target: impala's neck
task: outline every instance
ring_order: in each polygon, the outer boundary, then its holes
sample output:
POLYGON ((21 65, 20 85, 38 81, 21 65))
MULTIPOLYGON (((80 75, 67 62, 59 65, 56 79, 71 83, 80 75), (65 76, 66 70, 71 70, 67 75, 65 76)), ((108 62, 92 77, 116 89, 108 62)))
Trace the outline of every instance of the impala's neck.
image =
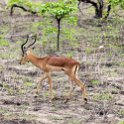
POLYGON ((29 53, 28 56, 28 60, 33 64, 38 67, 39 67, 43 64, 40 62, 39 63, 40 58, 35 55, 31 53, 29 53))

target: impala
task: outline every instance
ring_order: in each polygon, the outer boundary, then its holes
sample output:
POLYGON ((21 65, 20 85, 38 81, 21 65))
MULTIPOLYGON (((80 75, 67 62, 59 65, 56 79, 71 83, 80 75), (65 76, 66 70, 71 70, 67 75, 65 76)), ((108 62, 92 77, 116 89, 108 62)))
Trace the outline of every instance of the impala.
MULTIPOLYGON (((53 96, 52 89, 53 85, 52 83, 51 72, 54 71, 64 71, 66 75, 68 75, 69 78, 71 82, 74 82, 81 88, 83 97, 86 104, 87 100, 87 91, 84 83, 83 83, 78 79, 77 74, 80 64, 75 60, 74 59, 61 56, 52 56, 38 57, 32 53, 31 49, 29 48, 35 44, 37 38, 35 35, 34 40, 30 45, 29 44, 26 48, 25 46, 28 41, 29 37, 29 35, 26 40, 26 42, 24 42, 21 46, 22 53, 22 57, 20 61, 20 64, 25 64, 26 62, 30 62, 34 65, 40 69, 44 72, 43 76, 41 78, 40 82, 38 83, 36 93, 38 94, 40 90, 41 84, 42 86, 42 81, 46 79, 48 79, 50 94, 50 99, 51 101, 54 97, 53 96)), ((67 98, 69 99, 73 90, 74 90, 74 86, 73 88, 70 88, 70 90, 69 94, 67 98)))

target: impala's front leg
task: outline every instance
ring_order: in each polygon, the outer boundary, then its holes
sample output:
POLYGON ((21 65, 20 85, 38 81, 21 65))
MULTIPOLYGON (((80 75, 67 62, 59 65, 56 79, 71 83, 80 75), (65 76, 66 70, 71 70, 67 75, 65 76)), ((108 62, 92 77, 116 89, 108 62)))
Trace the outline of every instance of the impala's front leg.
POLYGON ((48 73, 48 80, 50 93, 50 100, 53 100, 54 98, 52 90, 53 89, 53 85, 51 75, 51 73, 48 73))
POLYGON ((42 81, 46 79, 47 78, 47 74, 45 72, 44 74, 41 78, 37 85, 36 94, 39 94, 40 90, 42 86, 42 81))
POLYGON ((74 80, 79 87, 81 87, 83 98, 86 104, 87 102, 88 98, 87 100, 88 95, 87 90, 85 84, 78 79, 79 78, 74 78, 74 80))

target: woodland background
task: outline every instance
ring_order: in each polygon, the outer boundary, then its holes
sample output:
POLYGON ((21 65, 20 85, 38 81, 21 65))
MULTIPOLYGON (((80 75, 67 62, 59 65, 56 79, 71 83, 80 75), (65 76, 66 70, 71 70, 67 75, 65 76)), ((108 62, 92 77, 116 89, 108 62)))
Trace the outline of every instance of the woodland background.
MULTIPOLYGON (((13 16, 10 16, 10 11, 11 5, 8 5, 7 1, 1 0, 0 3, 0 124, 124 124, 124 19, 123 0, 119 2, 123 5, 120 7, 117 2, 110 12, 108 18, 104 18, 106 14, 104 12, 106 8, 103 8, 103 16, 98 18, 94 18, 95 12, 94 7, 89 4, 88 0, 81 2, 79 11, 78 6, 78 1, 75 5, 76 9, 76 13, 71 13, 71 17, 75 17, 71 21, 67 18, 62 20, 61 24, 60 45, 59 52, 56 45, 57 27, 56 19, 52 17, 45 18, 38 14, 31 14, 30 12, 26 12, 18 8, 14 8, 13 16), (42 71, 41 71, 30 63, 23 65, 19 65, 19 61, 21 57, 21 51, 20 46, 26 39, 27 34, 37 34, 38 36, 37 42, 35 46, 34 53, 40 56, 51 55, 55 54, 74 58, 81 63, 79 74, 80 79, 86 84, 89 93, 88 104, 85 105, 82 99, 80 88, 76 87, 71 100, 66 105, 63 101, 69 89, 69 84, 67 76, 63 72, 59 73, 53 73, 52 76, 54 87, 54 95, 58 98, 51 103, 48 101, 49 97, 49 89, 47 79, 44 84, 43 89, 37 98, 34 97, 34 92, 37 83, 37 79, 42 75, 42 71)), ((30 9, 30 8, 25 5, 23 0, 20 5, 30 9)), ((44 1, 45 4, 48 1, 44 1)))

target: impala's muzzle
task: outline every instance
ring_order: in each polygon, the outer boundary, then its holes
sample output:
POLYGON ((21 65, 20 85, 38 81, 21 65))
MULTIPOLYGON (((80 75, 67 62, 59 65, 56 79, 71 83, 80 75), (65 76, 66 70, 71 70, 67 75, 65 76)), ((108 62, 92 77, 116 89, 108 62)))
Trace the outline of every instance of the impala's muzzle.
POLYGON ((23 63, 23 58, 21 58, 21 60, 19 62, 20 65, 24 64, 23 63))

